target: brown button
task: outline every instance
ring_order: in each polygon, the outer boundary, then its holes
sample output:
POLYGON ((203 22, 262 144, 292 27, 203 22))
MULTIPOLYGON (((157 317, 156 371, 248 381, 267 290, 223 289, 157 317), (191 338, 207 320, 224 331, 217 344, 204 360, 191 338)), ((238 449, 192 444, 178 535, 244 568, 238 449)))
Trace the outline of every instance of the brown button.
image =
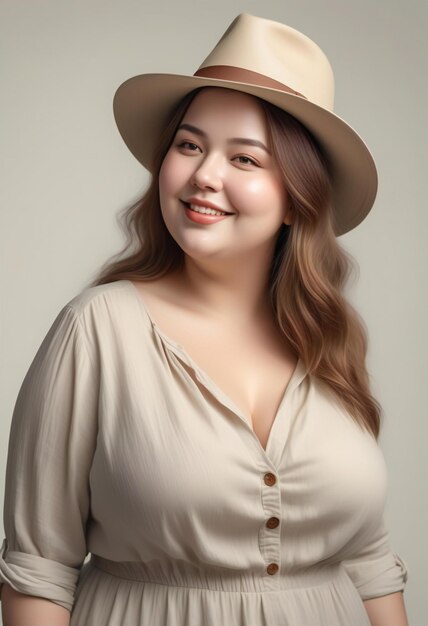
POLYGON ((273 575, 278 572, 279 566, 275 563, 270 563, 267 567, 267 572, 268 574, 273 575))
POLYGON ((272 517, 267 520, 266 525, 268 528, 273 529, 279 526, 279 519, 276 517, 272 517))
POLYGON ((271 486, 275 484, 276 483, 276 479, 275 475, 270 472, 267 472, 264 476, 264 481, 266 485, 271 486))

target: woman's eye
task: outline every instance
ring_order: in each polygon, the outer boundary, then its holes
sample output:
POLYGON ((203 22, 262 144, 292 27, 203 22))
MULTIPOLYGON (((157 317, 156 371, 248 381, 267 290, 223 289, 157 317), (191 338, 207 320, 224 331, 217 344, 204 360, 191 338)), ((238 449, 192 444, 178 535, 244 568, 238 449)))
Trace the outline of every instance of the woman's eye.
POLYGON ((251 164, 257 166, 257 164, 254 160, 249 157, 245 156, 239 156, 235 158, 242 159, 246 159, 247 161, 247 163, 242 163, 245 164, 251 164))
POLYGON ((180 143, 179 142, 178 147, 185 147, 187 143, 188 146, 193 146, 197 148, 198 146, 192 142, 184 141, 180 143))

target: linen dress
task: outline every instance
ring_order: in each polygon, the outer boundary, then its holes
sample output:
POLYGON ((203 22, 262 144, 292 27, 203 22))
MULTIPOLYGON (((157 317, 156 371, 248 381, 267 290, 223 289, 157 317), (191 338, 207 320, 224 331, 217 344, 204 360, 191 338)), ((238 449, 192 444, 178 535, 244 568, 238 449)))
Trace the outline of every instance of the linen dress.
POLYGON ((23 381, 13 413, 7 462, 4 516, 5 533, 0 558, 0 580, 22 593, 43 597, 70 610, 72 626, 370 626, 362 600, 403 590, 408 576, 404 560, 391 549, 384 521, 387 475, 383 454, 374 438, 356 424, 322 382, 307 373, 300 359, 284 392, 265 450, 242 412, 185 351, 156 325, 139 291, 128 279, 84 289, 61 309, 36 354, 23 381))

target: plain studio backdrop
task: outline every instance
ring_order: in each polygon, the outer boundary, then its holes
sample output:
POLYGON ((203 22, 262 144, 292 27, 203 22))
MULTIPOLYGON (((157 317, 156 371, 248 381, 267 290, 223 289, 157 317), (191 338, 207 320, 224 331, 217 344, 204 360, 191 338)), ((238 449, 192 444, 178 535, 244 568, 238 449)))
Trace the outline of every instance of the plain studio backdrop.
POLYGON ((393 549, 402 555, 410 571, 405 596, 411 626, 423 626, 425 619, 427 550, 426 453, 427 328, 426 243, 428 220, 426 202, 426 126, 427 5, 425 0, 246 0, 191 0, 146 2, 142 0, 0 0, 1 89, 1 289, 1 343, 0 500, 3 504, 8 437, 13 409, 22 380, 40 344, 61 307, 91 280, 104 261, 122 247, 123 236, 116 220, 117 213, 143 192, 149 176, 126 148, 114 124, 111 101, 118 85, 132 75, 155 72, 193 74, 237 14, 245 12, 286 23, 313 38, 328 55, 336 76, 335 112, 353 126, 367 142, 378 165, 380 184, 375 206, 359 227, 339 239, 357 261, 360 276, 348 287, 348 296, 365 320, 369 335, 368 367, 374 392, 385 412, 380 442, 388 465, 389 484, 386 514, 393 549))

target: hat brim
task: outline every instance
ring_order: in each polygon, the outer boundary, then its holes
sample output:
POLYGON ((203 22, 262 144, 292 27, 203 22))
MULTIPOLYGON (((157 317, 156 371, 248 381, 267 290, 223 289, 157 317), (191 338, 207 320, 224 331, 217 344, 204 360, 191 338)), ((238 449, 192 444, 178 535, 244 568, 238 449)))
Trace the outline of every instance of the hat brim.
POLYGON ((144 167, 150 171, 153 154, 161 133, 175 105, 188 93, 194 89, 205 86, 216 86, 237 90, 262 98, 294 116, 312 133, 319 143, 328 160, 333 184, 333 206, 336 216, 336 237, 345 234, 361 223, 372 207, 377 193, 378 179, 374 160, 367 146, 355 130, 340 117, 300 96, 274 89, 241 82, 173 74, 145 74, 132 77, 123 83, 116 92, 113 103, 114 117, 120 133, 129 150, 144 167))

